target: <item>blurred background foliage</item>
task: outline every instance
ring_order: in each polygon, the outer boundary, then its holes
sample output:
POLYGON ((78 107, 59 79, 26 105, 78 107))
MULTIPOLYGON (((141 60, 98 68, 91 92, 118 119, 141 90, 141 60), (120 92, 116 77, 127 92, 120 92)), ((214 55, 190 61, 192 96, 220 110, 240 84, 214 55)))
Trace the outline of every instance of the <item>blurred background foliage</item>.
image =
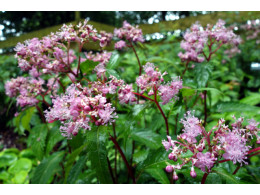
MULTIPOLYGON (((17 62, 12 53, 12 47, 8 50, 2 48, 0 58, 0 152, 0 183, 112 183, 110 176, 103 169, 108 166, 104 156, 110 159, 112 168, 117 163, 117 180, 121 183, 128 183, 130 180, 121 158, 113 152, 114 145, 109 142, 104 129, 99 129, 102 139, 95 140, 97 130, 79 134, 71 140, 67 140, 60 135, 58 122, 46 125, 41 123, 40 117, 34 107, 22 110, 18 117, 13 117, 17 110, 15 101, 5 95, 4 84, 7 80, 23 74, 17 66, 17 62), (95 153, 99 147, 95 144, 100 144, 103 157, 99 159, 95 153), (93 161, 100 161, 104 164, 93 165, 93 161)), ((196 110, 196 116, 202 119, 203 111, 201 92, 208 80, 208 103, 209 115, 206 128, 210 129, 217 123, 220 118, 225 118, 228 123, 232 120, 231 115, 243 116, 247 119, 252 118, 260 122, 260 69, 252 69, 252 63, 260 63, 260 44, 256 44, 256 39, 246 40, 246 31, 239 29, 235 33, 239 34, 244 41, 238 48, 242 51, 231 58, 224 53, 228 48, 223 47, 214 56, 210 64, 205 63, 199 64, 194 63, 194 69, 190 68, 183 79, 185 88, 181 90, 179 101, 163 106, 164 111, 169 118, 170 134, 174 138, 181 132, 182 126, 178 123, 188 109, 196 110)), ((117 138, 127 159, 134 168, 138 183, 170 183, 169 175, 165 173, 164 168, 168 162, 166 153, 161 144, 161 140, 165 138, 165 129, 163 119, 155 106, 148 102, 143 104, 122 106, 117 104, 117 111, 119 118, 116 123, 117 138), (133 140, 136 148, 133 152, 133 140)), ((122 21, 126 20, 133 24, 146 24, 159 23, 163 21, 177 21, 178 19, 215 13, 209 12, 164 12, 154 12, 83 12, 79 13, 71 12, 0 12, 0 20, 1 40, 7 40, 11 37, 18 36, 37 30, 83 18, 117 27, 121 26, 122 21)), ((162 72, 167 71, 169 77, 181 75, 184 69, 184 65, 177 55, 181 51, 180 44, 184 30, 176 29, 167 31, 163 31, 153 34, 146 35, 146 43, 137 45, 137 50, 142 66, 147 62, 153 62, 162 72)), ((219 165, 207 179, 206 183, 260 183, 260 164, 259 155, 251 158, 248 166, 241 168, 235 178, 231 174, 236 167, 230 162, 219 165)), ((127 83, 134 83, 138 74, 137 63, 134 53, 130 50, 119 52, 113 51, 111 62, 107 67, 109 74, 113 74, 122 79, 127 83)), ((200 169, 196 170, 198 176, 195 180, 189 176, 190 168, 180 173, 178 183, 200 183, 203 173, 200 169)), ((252 12, 250 16, 254 19, 258 13, 252 12)), ((93 81, 95 74, 90 74, 89 79, 93 81)), ((235 23, 238 27, 248 21, 246 20, 242 23, 235 23)), ((112 128, 108 127, 108 131, 112 132, 112 128)), ((221 18, 227 21, 231 18, 221 18)))

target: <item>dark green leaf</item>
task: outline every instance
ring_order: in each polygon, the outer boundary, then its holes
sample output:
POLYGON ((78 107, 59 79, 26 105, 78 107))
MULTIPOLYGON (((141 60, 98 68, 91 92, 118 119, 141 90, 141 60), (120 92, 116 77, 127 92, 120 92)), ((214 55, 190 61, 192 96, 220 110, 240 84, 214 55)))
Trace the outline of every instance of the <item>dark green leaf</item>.
POLYGON ((65 152, 55 152, 57 153, 53 153, 50 157, 44 159, 36 169, 32 178, 31 182, 34 184, 46 184, 47 182, 51 182, 48 180, 57 172, 61 169, 60 164, 58 164, 62 161, 64 153, 65 152))
POLYGON ((99 63, 100 62, 96 62, 89 60, 85 60, 87 61, 82 62, 80 65, 81 72, 87 74, 85 75, 91 74, 94 69, 99 63))
POLYGON ((41 160, 43 158, 45 146, 45 142, 48 130, 46 124, 42 124, 35 126, 32 130, 29 138, 31 142, 32 151, 34 152, 37 158, 41 160))
POLYGON ((61 135, 61 134, 59 130, 59 127, 58 126, 54 126, 48 133, 47 137, 46 146, 46 154, 49 154, 55 145, 59 142, 65 138, 61 135))
POLYGON ((81 173, 84 166, 86 162, 87 158, 87 156, 81 156, 75 165, 74 165, 70 171, 68 178, 68 183, 71 184, 75 183, 80 173, 81 173))
POLYGON ((160 183, 163 184, 168 184, 170 183, 168 178, 164 170, 155 168, 151 168, 153 169, 146 169, 145 171, 148 173, 155 179, 160 183))
POLYGON ((207 82, 208 82, 210 75, 212 71, 212 69, 210 65, 206 63, 198 63, 200 64, 196 64, 194 71, 195 71, 195 79, 197 82, 199 88, 201 87, 205 87, 207 82))
POLYGON ((159 149, 157 148, 161 147, 161 142, 162 140, 160 135, 156 134, 156 133, 149 130, 145 130, 141 131, 136 131, 131 133, 131 137, 134 138, 132 139, 146 145, 151 148, 154 149, 159 149))
POLYGON ((233 184, 237 184, 241 183, 240 178, 236 177, 237 176, 232 175, 232 173, 227 172, 224 168, 220 167, 216 167, 218 168, 213 168, 215 169, 211 172, 217 173, 220 177, 226 181, 226 183, 233 184))
POLYGON ((111 177, 109 172, 107 160, 106 141, 107 139, 108 141, 107 134, 107 127, 100 126, 98 128, 87 132, 87 141, 88 145, 87 147, 89 159, 91 160, 91 166, 96 170, 96 174, 98 179, 100 183, 106 183, 104 184, 112 183, 111 177))

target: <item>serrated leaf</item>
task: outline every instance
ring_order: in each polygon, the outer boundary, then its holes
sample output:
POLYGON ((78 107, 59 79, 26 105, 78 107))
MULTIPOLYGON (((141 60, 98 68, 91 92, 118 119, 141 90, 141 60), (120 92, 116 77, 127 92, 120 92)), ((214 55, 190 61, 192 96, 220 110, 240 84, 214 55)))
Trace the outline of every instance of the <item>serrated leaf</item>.
POLYGON ((151 131, 147 130, 142 130, 144 131, 136 131, 131 133, 131 136, 133 139, 134 140, 144 144, 153 149, 159 149, 157 148, 161 147, 161 140, 162 142, 161 136, 151 131))
POLYGON ((109 172, 107 160, 106 141, 107 139, 108 141, 107 134, 107 127, 101 126, 100 126, 96 129, 91 129, 93 130, 87 132, 87 141, 88 145, 87 146, 88 152, 88 156, 91 161, 91 164, 92 168, 96 170, 96 174, 99 182, 102 183, 109 184, 107 183, 112 183, 112 180, 109 172))
POLYGON ((31 131, 30 123, 32 116, 34 113, 35 107, 31 107, 27 109, 26 109, 23 114, 21 118, 21 123, 24 128, 25 129, 29 131, 30 129, 31 131))
POLYGON ((106 66, 108 69, 112 69, 116 68, 119 64, 120 60, 120 56, 117 51, 114 51, 111 56, 109 61, 106 66))
POLYGON ((45 144, 47 133, 48 132, 47 125, 45 124, 41 124, 36 126, 32 129, 29 139, 31 140, 31 144, 32 150, 35 154, 37 158, 41 160, 42 159, 44 154, 45 144))
POLYGON ((53 153, 50 157, 43 159, 43 160, 37 168, 36 166, 36 169, 32 178, 31 182, 34 184, 47 184, 45 183, 50 182, 49 179, 57 172, 61 169, 60 165, 58 164, 62 161, 64 153, 65 152, 55 152, 57 153, 53 153))
POLYGON ((168 162, 170 162, 166 159, 168 159, 168 153, 164 150, 166 149, 161 148, 159 149, 154 151, 150 151, 150 152, 145 161, 142 162, 137 165, 137 173, 138 177, 140 176, 145 169, 149 169, 153 168, 162 169, 166 167, 168 162))
POLYGON ((205 87, 207 82, 208 82, 210 75, 212 71, 212 69, 210 65, 206 63, 200 63, 196 65, 194 70, 195 72, 195 79, 197 83, 199 88, 201 87, 205 87))
POLYGON ((121 77, 119 75, 115 70, 111 69, 106 69, 106 72, 110 75, 114 76, 119 79, 121 77))
POLYGON ((68 179, 68 183, 71 184, 75 183, 78 177, 82 171, 83 168, 87 160, 87 156, 81 156, 77 162, 72 168, 69 173, 68 179))
POLYGON ((73 166, 73 164, 75 161, 77 157, 83 150, 86 146, 88 144, 86 144, 82 146, 73 151, 68 157, 68 160, 66 161, 65 168, 65 178, 64 183, 68 182, 67 181, 68 176, 72 166, 73 166))
POLYGON ((94 69, 99 63, 100 62, 96 62, 89 60, 85 60, 87 61, 82 62, 80 65, 81 72, 87 74, 85 75, 91 74, 94 69))
POLYGON ((221 167, 216 167, 218 168, 213 168, 215 169, 211 172, 217 173, 220 177, 226 181, 226 183, 233 184, 237 184, 241 183, 240 179, 237 177, 228 172, 223 168, 221 167))
POLYGON ((59 142, 65 138, 61 135, 61 134, 59 130, 59 127, 58 126, 54 126, 48 133, 46 143, 46 154, 49 154, 55 145, 59 142))
POLYGON ((150 174, 150 175, 160 183, 163 184, 168 184, 170 183, 168 178, 164 170, 160 169, 147 169, 144 171, 150 174))

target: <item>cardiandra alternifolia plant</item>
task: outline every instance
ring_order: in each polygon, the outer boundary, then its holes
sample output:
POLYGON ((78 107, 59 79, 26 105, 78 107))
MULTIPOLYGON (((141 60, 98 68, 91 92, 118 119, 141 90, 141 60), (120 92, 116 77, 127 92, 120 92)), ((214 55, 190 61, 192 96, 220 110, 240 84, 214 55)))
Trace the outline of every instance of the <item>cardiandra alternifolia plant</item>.
MULTIPOLYGON (((105 46, 111 43, 113 37, 112 33, 99 32, 85 21, 76 25, 63 25, 59 31, 41 39, 35 38, 18 44, 15 49, 19 67, 27 73, 28 77, 19 77, 12 79, 5 84, 6 94, 11 97, 16 97, 18 106, 22 109, 31 106, 35 106, 44 122, 52 123, 59 120, 61 134, 68 139, 72 139, 81 131, 91 130, 95 127, 113 125, 114 135, 108 133, 110 139, 121 156, 126 166, 133 183, 137 183, 132 163, 128 161, 124 152, 121 148, 115 132, 115 123, 118 117, 116 105, 111 100, 111 96, 122 105, 140 104, 140 98, 155 104, 165 123, 165 133, 169 141, 163 141, 166 150, 173 150, 169 155, 170 160, 182 160, 182 164, 167 166, 166 171, 173 172, 173 179, 178 180, 176 169, 180 169, 186 164, 191 163, 192 178, 196 176, 194 166, 199 168, 206 173, 204 181, 211 170, 222 156, 225 161, 231 160, 235 163, 246 163, 246 157, 253 152, 258 151, 258 148, 249 151, 249 136, 256 136, 259 142, 257 123, 253 121, 243 129, 241 125, 243 119, 239 118, 237 122, 232 125, 232 130, 225 126, 223 120, 209 132, 204 129, 207 117, 206 98, 206 91, 204 95, 204 101, 205 111, 204 124, 189 112, 181 122, 184 126, 184 133, 177 137, 179 141, 170 140, 169 131, 169 125, 168 118, 162 106, 179 100, 178 93, 183 87, 183 80, 190 61, 199 63, 205 60, 209 62, 214 54, 224 44, 238 44, 241 40, 232 31, 225 28, 224 22, 220 20, 215 26, 208 25, 205 30, 197 23, 192 26, 190 31, 184 34, 184 40, 181 45, 185 52, 178 55, 185 64, 185 69, 182 75, 165 80, 166 72, 161 72, 155 64, 148 62, 142 65, 135 48, 137 43, 145 42, 141 29, 131 25, 125 21, 122 27, 114 30, 114 37, 119 40, 115 44, 115 49, 127 51, 127 47, 132 49, 136 57, 139 70, 135 83, 127 83, 123 80, 108 74, 107 67, 113 53, 104 50, 105 46), (90 42, 98 42, 103 52, 83 52, 83 47, 90 42), (182 159, 181 155, 189 150, 194 155, 188 159, 182 159), (84 68, 95 73, 95 79, 90 79, 87 74, 89 71, 83 72, 84 68), (78 47, 76 53, 71 47, 75 42, 78 47), (95 63, 87 63, 87 67, 82 67, 84 63, 90 61, 95 63), (215 128, 219 130, 213 132, 215 128), (64 82, 67 78, 68 82, 64 82)), ((110 164, 110 175, 113 178, 110 164)))

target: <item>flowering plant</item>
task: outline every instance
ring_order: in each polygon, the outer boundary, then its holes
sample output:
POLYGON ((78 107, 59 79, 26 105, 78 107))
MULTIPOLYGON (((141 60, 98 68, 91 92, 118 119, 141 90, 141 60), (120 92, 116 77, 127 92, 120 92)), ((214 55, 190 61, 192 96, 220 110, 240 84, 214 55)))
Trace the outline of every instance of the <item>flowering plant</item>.
MULTIPOLYGON (((238 45, 242 43, 241 38, 235 34, 232 28, 226 28, 224 20, 220 20, 214 25, 208 25, 204 29, 199 23, 195 23, 191 28, 184 33, 184 40, 180 43, 181 51, 173 56, 167 48, 165 53, 175 58, 170 60, 160 59, 157 47, 153 50, 145 47, 145 40, 141 28, 132 25, 125 21, 122 27, 114 30, 114 34, 96 30, 87 20, 76 25, 63 25, 59 31, 41 39, 34 38, 23 43, 18 43, 15 49, 19 68, 25 72, 25 76, 19 76, 10 80, 5 83, 5 93, 10 97, 16 97, 17 106, 20 112, 15 114, 17 127, 22 127, 29 131, 28 145, 32 149, 40 163, 35 170, 31 183, 41 183, 62 181, 64 183, 142 183, 151 182, 170 183, 183 181, 181 174, 185 175, 187 170, 195 182, 198 177, 204 184, 208 176, 219 173, 216 169, 223 163, 232 162, 230 170, 237 166, 232 174, 239 173, 240 167, 250 164, 248 158, 258 155, 260 149, 257 145, 260 141, 258 122, 252 119, 245 125, 248 117, 232 118, 236 121, 228 127, 224 119, 216 120, 225 117, 218 112, 224 113, 226 103, 234 98, 234 94, 223 94, 220 88, 226 89, 226 81, 220 87, 218 75, 214 75, 212 70, 216 67, 216 73, 224 64, 215 65, 219 54, 227 55, 231 58, 240 51, 238 45), (84 51, 84 46, 90 42, 96 43, 100 47, 99 51, 84 51), (118 41, 114 44, 115 51, 110 52, 105 50, 108 45, 114 43, 113 39, 118 41), (48 170, 46 175, 41 175, 42 171, 53 165, 53 170, 48 170), (162 142, 167 152, 162 150, 161 139, 166 136, 167 140, 162 142), (152 175, 147 182, 145 174, 152 175), (119 177, 119 173, 128 176, 123 178, 119 177), (204 116, 203 120, 198 119, 197 115, 204 116), (177 67, 172 61, 178 61, 177 67), (165 68, 166 63, 172 65, 165 68), (228 45, 232 50, 226 50, 228 45), (221 97, 226 102, 220 102, 221 97), (204 177, 199 178, 202 172, 204 177), (184 113, 184 119, 180 118, 184 113), (34 108, 38 109, 36 114, 34 108), (188 111, 192 109, 197 112, 188 111), (30 118, 28 122, 24 119, 30 118), (38 114, 41 118, 41 123, 38 114)), ((253 105, 245 105, 246 109, 252 109, 254 118, 259 109, 253 105)), ((232 111, 238 109, 241 104, 235 104, 232 111)), ((171 43, 172 51, 177 47, 171 43)), ((231 120, 227 115, 227 123, 231 120)), ((188 182, 193 183, 187 178, 188 182)))

